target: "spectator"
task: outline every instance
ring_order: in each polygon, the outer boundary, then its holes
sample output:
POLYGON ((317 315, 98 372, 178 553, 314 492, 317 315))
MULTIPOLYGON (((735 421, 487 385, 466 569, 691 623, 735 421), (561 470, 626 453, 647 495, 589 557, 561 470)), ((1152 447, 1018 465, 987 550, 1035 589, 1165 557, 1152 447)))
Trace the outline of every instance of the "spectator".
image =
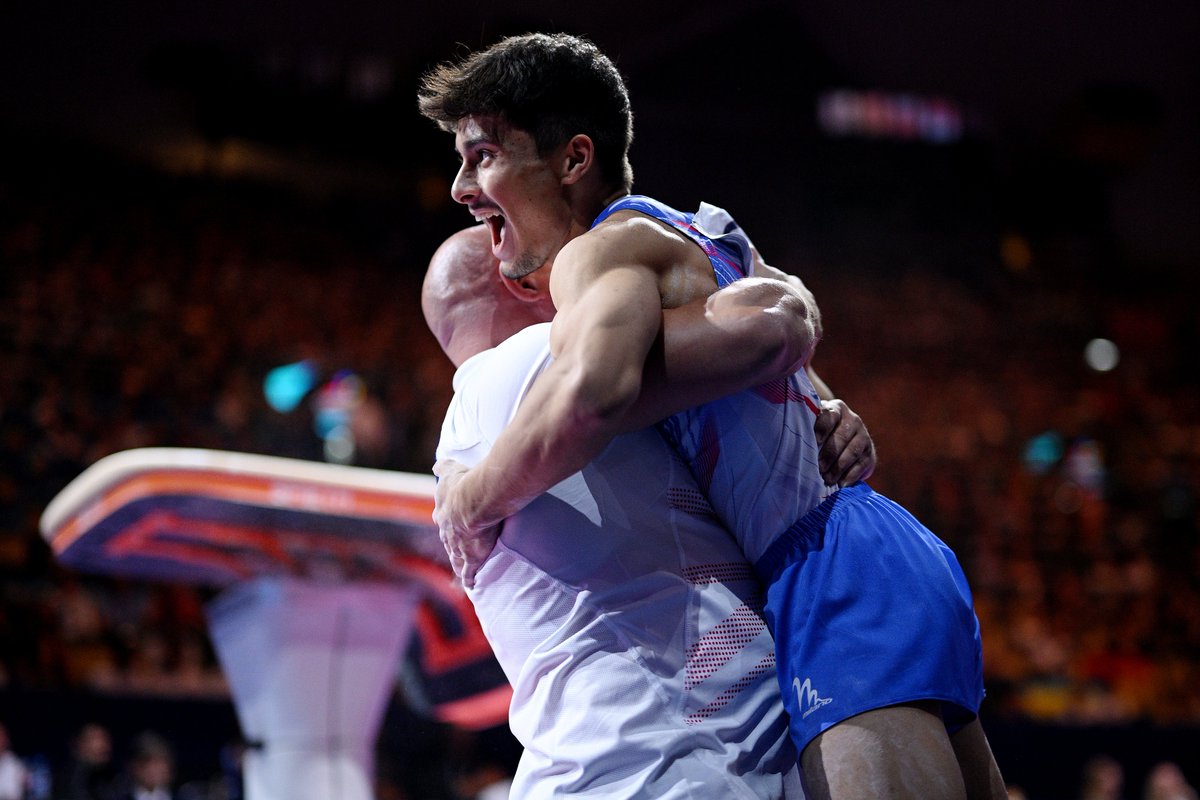
POLYGON ((26 792, 29 787, 29 773, 24 763, 10 748, 10 741, 6 726, 0 722, 0 800, 24 800, 26 792))
POLYGON ((127 788, 118 795, 118 800, 174 800, 174 756, 168 743, 158 735, 151 732, 146 732, 139 735, 135 740, 126 778, 127 788))
POLYGON ((1143 800, 1197 800, 1197 792, 1187 781, 1179 765, 1173 762, 1167 761, 1158 764, 1152 769, 1146 780, 1143 796, 1143 800))
POLYGON ((1124 770, 1118 761, 1106 755, 1099 755, 1092 758, 1084 765, 1082 773, 1079 800, 1121 800, 1124 780, 1124 770))
POLYGON ((54 781, 54 795, 57 800, 116 800, 116 772, 112 759, 112 742, 108 729, 99 723, 89 722, 82 726, 74 740, 71 755, 65 769, 54 781))

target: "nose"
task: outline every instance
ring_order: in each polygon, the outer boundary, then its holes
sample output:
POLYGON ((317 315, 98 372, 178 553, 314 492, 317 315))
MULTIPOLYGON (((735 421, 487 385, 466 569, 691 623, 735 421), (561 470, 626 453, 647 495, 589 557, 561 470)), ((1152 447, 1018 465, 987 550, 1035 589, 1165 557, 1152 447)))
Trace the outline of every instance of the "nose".
POLYGON ((451 186, 451 196, 457 203, 468 204, 478 193, 478 188, 475 179, 474 171, 464 162, 460 167, 451 186))

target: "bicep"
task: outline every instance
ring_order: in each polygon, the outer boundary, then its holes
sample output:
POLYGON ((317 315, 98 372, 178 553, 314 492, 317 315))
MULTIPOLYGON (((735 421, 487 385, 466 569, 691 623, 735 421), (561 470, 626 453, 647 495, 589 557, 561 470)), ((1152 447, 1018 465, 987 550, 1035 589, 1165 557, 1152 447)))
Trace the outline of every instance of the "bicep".
POLYGON ((661 305, 656 273, 649 265, 620 259, 607 247, 564 249, 556 263, 552 281, 555 304, 559 310, 552 326, 551 347, 557 362, 569 367, 590 392, 623 394, 630 392, 636 395, 646 357, 658 334, 661 324, 661 305))
POLYGON ((662 301, 659 288, 660 244, 641 227, 626 225, 596 229, 564 246, 555 260, 550 283, 550 290, 557 312, 552 331, 551 345, 556 358, 564 356, 569 348, 590 348, 593 352, 610 343, 634 344, 643 351, 635 359, 643 357, 659 326, 662 301))

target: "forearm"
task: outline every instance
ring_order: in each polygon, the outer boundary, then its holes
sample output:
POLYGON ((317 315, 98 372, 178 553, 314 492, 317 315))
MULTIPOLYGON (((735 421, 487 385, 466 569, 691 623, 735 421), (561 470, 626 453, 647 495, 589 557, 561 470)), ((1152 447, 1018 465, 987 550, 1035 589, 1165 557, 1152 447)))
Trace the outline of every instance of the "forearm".
MULTIPOLYGON (((570 362, 560 360, 552 363, 539 377, 523 401, 513 420, 497 439, 487 456, 474 468, 464 475, 456 487, 455 523, 465 528, 479 528, 497 524, 564 479, 583 468, 621 431, 624 409, 620 404, 601 408, 587 398, 586 379, 570 362)), ((629 393, 628 403, 636 396, 636 389, 629 393)))
POLYGON ((551 331, 551 347, 556 356, 529 389, 512 419, 484 459, 459 482, 454 505, 455 524, 469 529, 495 524, 524 507, 529 502, 591 461, 622 428, 622 417, 639 395, 646 356, 661 325, 661 310, 653 273, 643 269, 614 267, 571 286, 570 301, 563 301, 551 331))
POLYGON ((746 279, 725 288, 703 301, 663 312, 663 330, 647 360, 641 395, 625 416, 624 429, 633 430, 653 423, 682 410, 792 374, 807 360, 815 343, 815 332, 811 323, 811 306, 803 296, 784 283, 773 280, 746 279))

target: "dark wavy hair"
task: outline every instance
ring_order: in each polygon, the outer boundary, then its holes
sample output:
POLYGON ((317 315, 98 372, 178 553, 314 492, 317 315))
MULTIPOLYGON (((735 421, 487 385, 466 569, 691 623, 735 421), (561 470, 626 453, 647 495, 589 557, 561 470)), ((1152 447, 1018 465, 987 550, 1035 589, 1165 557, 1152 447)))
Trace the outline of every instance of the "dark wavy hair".
POLYGON ((541 156, 578 133, 587 134, 595 143, 597 163, 605 181, 628 191, 632 184, 632 170, 627 158, 633 135, 631 108, 625 84, 614 63, 589 41, 569 34, 536 34, 510 37, 460 60, 439 65, 423 76, 417 98, 420 112, 452 133, 463 118, 474 115, 500 115, 513 126, 532 135, 541 156))

